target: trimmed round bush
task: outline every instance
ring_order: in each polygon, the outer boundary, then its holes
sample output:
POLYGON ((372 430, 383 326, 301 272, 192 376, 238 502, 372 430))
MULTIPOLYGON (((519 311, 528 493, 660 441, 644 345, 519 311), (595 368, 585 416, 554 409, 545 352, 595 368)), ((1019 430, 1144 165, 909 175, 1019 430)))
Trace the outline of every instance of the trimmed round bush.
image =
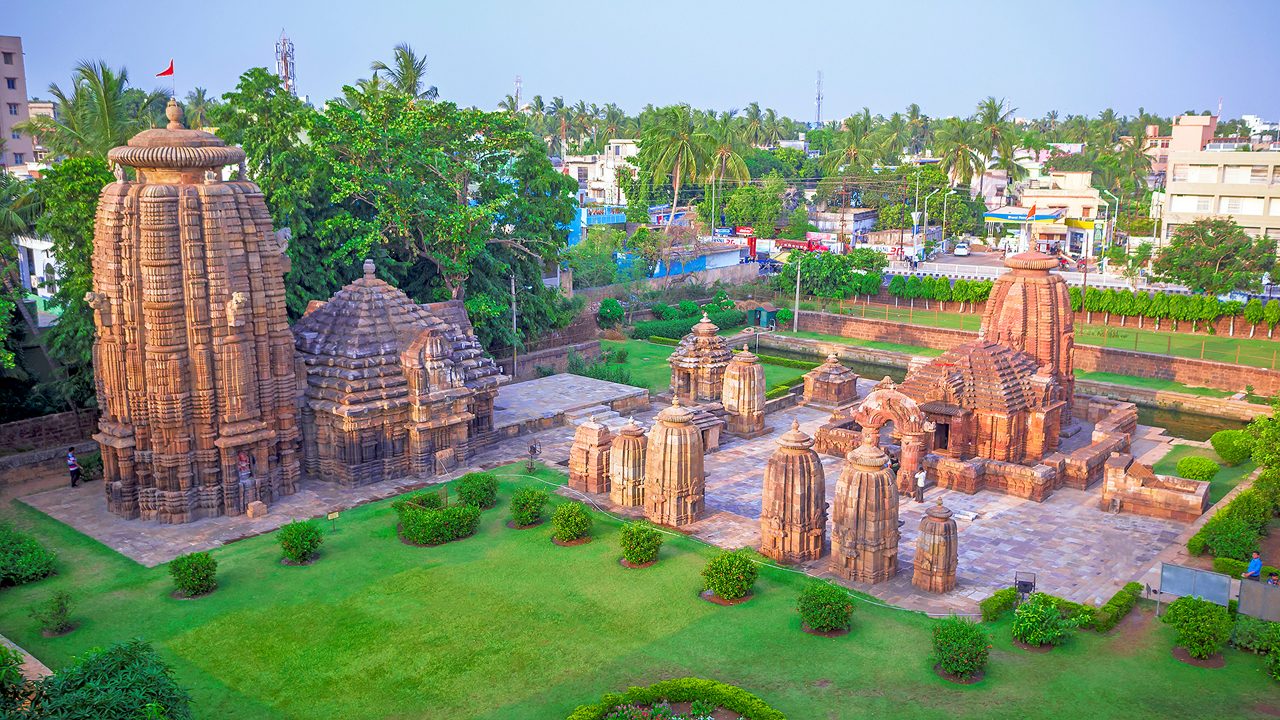
POLYGON ((617 299, 611 298, 605 298, 601 303, 597 313, 599 325, 606 328, 615 326, 621 321, 624 315, 624 310, 621 304, 617 299))
POLYGON ((584 504, 580 502, 568 502, 557 507, 553 513, 551 520, 554 538, 562 542, 569 542, 583 538, 588 534, 592 525, 592 519, 584 504))
POLYGON ((718 597, 725 600, 737 600, 749 594, 758 576, 758 568, 747 548, 742 548, 732 551, 722 551, 710 559, 701 573, 705 583, 705 588, 711 590, 718 597))
POLYGON ((433 546, 468 537, 474 534, 478 528, 481 512, 479 508, 473 505, 454 505, 446 507, 423 507, 409 502, 399 510, 400 530, 402 537, 413 544, 433 546))
POLYGON ((207 552, 202 551, 183 555, 173 559, 169 565, 169 572, 179 593, 187 597, 194 597, 203 595, 213 591, 217 586, 216 577, 217 561, 207 552))
POLYGON ((598 703, 578 706, 567 720, 605 720, 609 718, 658 718, 671 716, 654 714, 639 707, 678 702, 703 703, 707 706, 723 708, 746 720, 786 720, 784 714, 772 708, 759 698, 740 688, 711 680, 696 678, 679 678, 661 681, 646 687, 630 687, 623 693, 606 693, 598 703))
POLYGON ((1206 659, 1220 652, 1230 637, 1232 624, 1227 608, 1195 597, 1185 596, 1170 604, 1162 618, 1163 622, 1170 624, 1177 630, 1177 645, 1185 649, 1190 656, 1197 659, 1206 659))
POLYGON ((278 540, 285 558, 294 563, 303 563, 315 556, 324 540, 321 528, 314 520, 291 522, 281 527, 278 533, 278 540))
POLYGON ((797 603, 797 609, 804 623, 812 630, 826 632, 849 629, 854 606, 849 592, 843 588, 826 581, 816 581, 808 584, 800 593, 797 603))
POLYGON ((535 524, 542 520, 543 510, 550 497, 548 492, 540 488, 521 488, 513 494, 511 502, 511 518, 514 525, 521 526, 527 526, 535 524))
POLYGON ((1187 479, 1210 482, 1220 470, 1220 466, 1211 459, 1198 456, 1188 456, 1179 459, 1176 465, 1176 471, 1179 476, 1187 479))
POLYGON ((1240 464, 1251 457, 1253 446, 1253 437, 1243 430, 1221 430, 1211 435, 1210 442, 1214 450, 1227 466, 1234 466, 1240 464))
POLYGON ((0 522, 0 587, 24 584, 38 580, 53 574, 56 555, 38 542, 34 537, 16 530, 13 525, 6 522, 0 522))
POLYGON ((940 669, 949 674, 964 679, 979 673, 984 669, 989 657, 990 639, 986 631, 975 622, 954 615, 936 622, 932 628, 933 659, 940 669))
POLYGON ((458 480, 455 490, 461 504, 466 505, 473 505, 482 509, 488 509, 493 507, 497 504, 498 481, 495 475, 491 473, 467 473, 458 480))
POLYGON ((1044 645, 1055 645, 1061 642, 1067 635, 1072 623, 1063 617, 1055 600, 1047 594, 1038 592, 1033 594, 1014 610, 1014 618, 1012 626, 1012 633, 1015 638, 1029 645, 1039 646, 1044 645))
POLYGON ((646 521, 637 521, 624 524, 619 533, 619 541, 623 557, 626 561, 634 565, 640 565, 657 560, 660 548, 664 540, 662 533, 655 527, 646 521))

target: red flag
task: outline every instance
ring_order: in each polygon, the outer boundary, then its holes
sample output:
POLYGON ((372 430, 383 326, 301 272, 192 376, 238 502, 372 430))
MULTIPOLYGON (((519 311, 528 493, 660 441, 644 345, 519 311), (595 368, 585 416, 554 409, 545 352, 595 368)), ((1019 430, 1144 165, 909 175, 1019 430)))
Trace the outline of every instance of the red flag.
POLYGON ((173 76, 174 72, 174 61, 171 59, 169 64, 167 68, 163 71, 156 74, 156 77, 162 77, 173 76))
POLYGON ((1028 211, 1026 219, 1029 221, 1034 220, 1036 212, 1036 205, 1033 204, 1028 211))

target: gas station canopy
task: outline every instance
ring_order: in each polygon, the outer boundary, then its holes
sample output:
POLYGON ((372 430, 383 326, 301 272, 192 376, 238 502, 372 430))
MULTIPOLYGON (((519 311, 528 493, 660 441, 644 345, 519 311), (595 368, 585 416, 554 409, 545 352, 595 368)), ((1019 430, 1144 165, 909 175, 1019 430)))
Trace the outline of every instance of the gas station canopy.
POLYGON ((1032 209, 1013 206, 1006 206, 997 210, 984 213, 984 222, 1014 224, 1039 223, 1051 223, 1060 222, 1066 213, 1064 209, 1036 210, 1034 216, 1027 215, 1032 209))

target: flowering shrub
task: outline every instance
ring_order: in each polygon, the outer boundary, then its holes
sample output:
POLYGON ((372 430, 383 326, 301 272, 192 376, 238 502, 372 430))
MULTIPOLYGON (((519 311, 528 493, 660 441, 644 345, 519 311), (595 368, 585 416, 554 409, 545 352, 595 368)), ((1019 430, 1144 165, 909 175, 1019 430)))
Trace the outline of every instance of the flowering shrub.
POLYGON ((217 586, 216 577, 217 561, 207 552, 194 552, 174 558, 168 566, 178 592, 187 597, 193 597, 206 594, 214 590, 217 586))
POLYGON ((990 648, 990 640, 988 634, 978 624, 966 619, 952 616, 935 623, 932 631, 933 659, 944 672, 963 679, 968 678, 982 671, 987 662, 990 648))
POLYGON ((848 590, 825 581, 816 581, 807 585, 800 593, 797 604, 797 608, 803 622, 813 630, 824 632, 849 629, 854 606, 848 590))
POLYGON ((278 540, 285 558, 296 563, 306 562, 316 554, 324 539, 320 527, 313 521, 295 521, 282 526, 278 533, 278 540))
POLYGON ((752 560, 749 549, 743 548, 733 551, 722 551, 711 559, 701 573, 707 587, 723 600, 736 600, 749 594, 758 576, 758 568, 752 560))
POLYGON ((1044 593, 1033 593, 1027 600, 1015 609, 1012 630, 1013 636, 1024 643, 1037 646, 1046 644, 1053 645, 1057 644, 1065 638, 1071 628, 1075 626, 1075 622, 1064 618, 1054 598, 1044 593))
POLYGON ((579 539, 587 535, 592 525, 592 519, 585 506, 579 502, 568 502, 557 507, 551 518, 554 538, 562 542, 568 542, 579 539))
POLYGON ((619 541, 624 559, 635 566, 656 561, 663 541, 662 533, 650 523, 643 521, 625 523, 619 534, 619 541))

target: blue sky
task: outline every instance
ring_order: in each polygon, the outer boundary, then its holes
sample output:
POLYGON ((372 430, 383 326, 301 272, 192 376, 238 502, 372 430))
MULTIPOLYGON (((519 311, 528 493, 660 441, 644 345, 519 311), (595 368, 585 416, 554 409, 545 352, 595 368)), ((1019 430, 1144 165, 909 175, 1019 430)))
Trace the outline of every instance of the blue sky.
POLYGON ((930 115, 968 114, 983 96, 1007 97, 1024 117, 1049 111, 1095 114, 1105 106, 1130 115, 1140 106, 1164 114, 1216 108, 1220 96, 1227 118, 1248 112, 1280 120, 1280 48, 1270 3, 1234 1, 1024 0, 1018 2, 894 0, 818 3, 703 0, 624 2, 469 1, 431 2, 215 0, 199 3, 80 0, 12 0, 0 32, 23 36, 29 89, 40 95, 51 81, 65 84, 79 59, 99 59, 128 68, 136 85, 164 84, 150 77, 175 59, 179 95, 198 85, 220 95, 250 66, 274 66, 274 43, 283 27, 295 42, 300 90, 318 101, 338 94, 342 85, 369 75, 369 63, 404 41, 429 57, 429 75, 446 99, 492 109, 522 75, 526 94, 617 103, 632 113, 646 103, 689 102, 700 108, 742 107, 753 100, 799 119, 813 119, 815 72, 824 71, 824 118, 842 117, 865 106, 886 114, 915 101, 930 115))

